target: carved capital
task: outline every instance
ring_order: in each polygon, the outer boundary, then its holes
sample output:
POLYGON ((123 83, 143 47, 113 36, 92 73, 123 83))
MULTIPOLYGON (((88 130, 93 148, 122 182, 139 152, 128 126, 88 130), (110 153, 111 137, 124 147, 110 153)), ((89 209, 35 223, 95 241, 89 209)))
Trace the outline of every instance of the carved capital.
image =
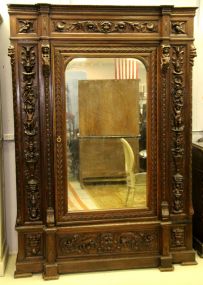
POLYGON ((197 55, 196 49, 193 43, 190 47, 190 63, 193 67, 194 63, 194 59, 197 55))
POLYGON ((161 66, 162 72, 165 72, 163 73, 167 72, 168 68, 169 68, 170 60, 170 45, 162 45, 161 49, 162 48, 161 62, 161 66))
POLYGON ((47 213, 46 218, 47 226, 49 227, 53 227, 55 223, 54 209, 50 207, 47 209, 46 215, 47 213))
POLYGON ((8 56, 10 57, 11 61, 11 62, 12 68, 15 63, 15 50, 14 45, 13 47, 12 45, 8 47, 8 56))
POLYGON ((50 48, 49 44, 43 44, 42 47, 42 58, 43 72, 44 76, 49 76, 50 72, 50 48))
POLYGON ((165 220, 169 220, 169 206, 167 201, 162 201, 161 206, 161 210, 162 220, 167 221, 165 220))

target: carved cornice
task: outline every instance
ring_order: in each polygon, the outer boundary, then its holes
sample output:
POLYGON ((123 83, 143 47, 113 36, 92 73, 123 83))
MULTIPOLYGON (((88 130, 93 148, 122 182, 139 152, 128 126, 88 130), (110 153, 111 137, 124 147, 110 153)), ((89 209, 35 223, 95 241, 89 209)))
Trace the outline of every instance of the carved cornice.
POLYGON ((35 66, 36 62, 36 57, 35 46, 22 46, 21 54, 22 74, 22 96, 23 100, 24 120, 24 155, 25 167, 24 171, 25 175, 26 183, 25 187, 27 195, 27 209, 28 219, 31 221, 35 221, 40 219, 40 204, 39 181, 39 143, 37 138, 38 130, 38 119, 36 115, 37 109, 37 91, 35 83, 34 83, 36 76, 35 66))
POLYGON ((58 245, 59 243, 59 255, 71 257, 76 256, 86 256, 99 254, 108 255, 117 254, 134 253, 150 251, 154 252, 158 251, 158 235, 157 231, 150 231, 137 232, 133 231, 121 232, 107 232, 85 233, 67 234, 65 237, 59 238, 58 245))
POLYGON ((173 46, 172 62, 173 66, 172 73, 173 80, 172 89, 172 142, 172 148, 173 166, 172 187, 172 191, 173 195, 172 200, 172 213, 177 214, 184 212, 184 164, 183 157, 185 152, 184 139, 184 127, 185 129, 183 112, 184 104, 184 94, 185 90, 184 81, 184 66, 183 68, 185 53, 185 48, 182 46, 173 46))
POLYGON ((96 20, 82 21, 74 22, 63 20, 59 20, 61 21, 53 21, 53 28, 55 32, 75 33, 79 33, 83 32, 88 33, 154 33, 158 32, 158 28, 157 21, 102 21, 94 21, 96 20))

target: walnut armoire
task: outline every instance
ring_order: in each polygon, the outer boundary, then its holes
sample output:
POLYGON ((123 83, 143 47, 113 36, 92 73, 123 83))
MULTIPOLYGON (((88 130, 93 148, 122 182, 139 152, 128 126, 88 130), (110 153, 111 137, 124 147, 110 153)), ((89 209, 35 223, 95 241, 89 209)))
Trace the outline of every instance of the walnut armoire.
POLYGON ((173 270, 173 263, 195 264, 195 253, 192 247, 192 219, 193 211, 191 199, 191 105, 193 60, 196 54, 193 42, 193 20, 196 8, 165 6, 144 7, 110 6, 76 6, 43 4, 29 5, 10 5, 9 7, 11 31, 9 53, 11 59, 15 124, 16 169, 17 181, 17 210, 16 229, 18 233, 18 251, 15 276, 20 277, 42 272, 44 279, 56 279, 61 273, 148 267, 158 267, 162 270, 173 270), (126 57, 139 59, 145 66, 147 74, 147 182, 147 207, 140 209, 130 209, 72 212, 67 210, 67 172, 66 157, 67 153, 65 103, 65 67, 70 60, 79 57, 126 57))

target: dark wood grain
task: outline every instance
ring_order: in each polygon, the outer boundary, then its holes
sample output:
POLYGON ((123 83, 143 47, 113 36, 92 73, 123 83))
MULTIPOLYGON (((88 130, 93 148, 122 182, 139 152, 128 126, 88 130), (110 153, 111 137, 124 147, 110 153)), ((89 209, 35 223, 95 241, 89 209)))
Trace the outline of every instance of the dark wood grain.
MULTIPOLYGON (((17 212, 16 229, 18 233, 18 252, 15 277, 28 276, 33 273, 42 272, 44 279, 57 279, 59 273, 149 267, 159 267, 164 271, 173 269, 173 263, 195 264, 195 253, 192 247, 192 216, 193 212, 191 194, 191 119, 192 67, 196 53, 193 43, 193 20, 196 8, 185 8, 169 6, 151 7, 97 6, 51 5, 47 4, 25 5, 9 5, 11 33, 11 46, 9 53, 11 60, 13 88, 16 150, 17 202, 17 212), (67 158, 65 78, 64 72, 67 65, 74 57, 122 57, 135 58, 143 62, 146 68, 148 97, 147 107, 147 197, 147 207, 143 209, 129 209, 102 211, 76 212, 67 212, 67 158)), ((125 106, 125 112, 130 114, 131 106, 125 106)))

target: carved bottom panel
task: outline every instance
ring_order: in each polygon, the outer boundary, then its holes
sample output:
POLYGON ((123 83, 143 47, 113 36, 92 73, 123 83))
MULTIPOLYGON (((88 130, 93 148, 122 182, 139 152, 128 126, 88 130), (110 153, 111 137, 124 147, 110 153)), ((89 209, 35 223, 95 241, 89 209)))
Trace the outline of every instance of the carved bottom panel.
POLYGON ((131 229, 121 230, 113 231, 109 228, 96 231, 92 231, 80 232, 76 227, 75 232, 62 233, 57 236, 57 240, 58 258, 63 257, 69 257, 67 258, 77 257, 106 256, 132 254, 132 255, 149 253, 159 253, 159 234, 158 227, 153 228, 149 229, 135 229, 132 225, 131 229))

